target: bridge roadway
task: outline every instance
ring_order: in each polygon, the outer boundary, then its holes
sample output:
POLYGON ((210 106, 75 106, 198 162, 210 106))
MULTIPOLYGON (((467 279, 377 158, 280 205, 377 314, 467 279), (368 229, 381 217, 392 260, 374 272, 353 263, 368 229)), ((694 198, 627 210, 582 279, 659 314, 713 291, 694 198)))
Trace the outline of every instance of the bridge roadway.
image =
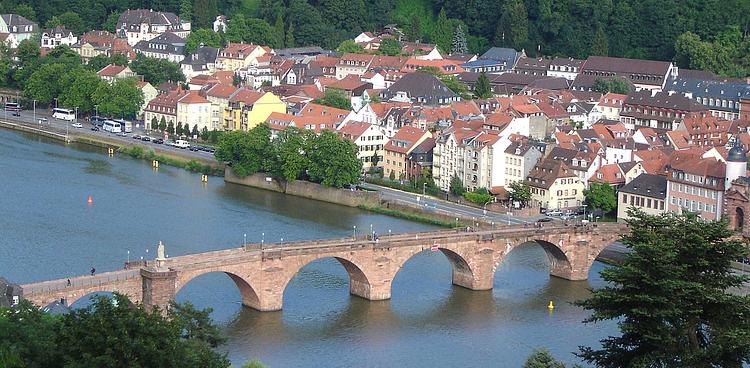
POLYGON ((550 275, 573 280, 585 280, 592 263, 602 250, 617 240, 626 229, 624 224, 607 223, 572 225, 550 223, 540 228, 530 225, 521 226, 517 225, 472 230, 458 229, 381 236, 375 242, 368 236, 262 244, 256 243, 229 249, 167 258, 159 268, 155 260, 133 262, 126 264, 124 269, 87 276, 80 276, 67 279, 52 280, 22 285, 24 298, 40 306, 62 299, 71 304, 80 298, 91 293, 105 291, 125 294, 135 301, 140 301, 148 308, 155 306, 165 307, 181 288, 193 278, 209 272, 224 272, 233 280, 239 289, 245 305, 262 311, 281 310, 284 289, 293 276, 305 265, 317 259, 332 257, 338 260, 350 275, 350 293, 371 300, 390 299, 391 283, 399 269, 414 255, 435 246, 446 255, 453 267, 453 283, 473 290, 492 289, 494 272, 506 254, 519 245, 533 241, 540 244, 550 258, 550 275))

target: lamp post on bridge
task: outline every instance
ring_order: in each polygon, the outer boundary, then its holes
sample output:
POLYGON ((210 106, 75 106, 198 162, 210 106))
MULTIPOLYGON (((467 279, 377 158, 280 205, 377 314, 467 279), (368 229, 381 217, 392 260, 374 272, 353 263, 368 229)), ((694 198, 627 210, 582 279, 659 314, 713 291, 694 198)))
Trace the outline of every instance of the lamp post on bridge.
POLYGON ((353 237, 355 241, 356 239, 356 225, 353 225, 353 237))
POLYGON ((245 232, 243 235, 243 246, 244 248, 247 244, 246 239, 247 234, 245 232))

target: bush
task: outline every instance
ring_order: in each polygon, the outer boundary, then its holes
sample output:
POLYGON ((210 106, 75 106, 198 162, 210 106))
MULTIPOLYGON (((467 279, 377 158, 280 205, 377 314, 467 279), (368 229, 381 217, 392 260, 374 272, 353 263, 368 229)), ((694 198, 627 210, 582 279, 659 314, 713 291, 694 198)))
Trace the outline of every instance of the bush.
MULTIPOLYGON (((492 200, 492 196, 488 193, 475 192, 465 192, 464 194, 463 192, 463 197, 467 200, 473 203, 480 204, 484 204, 492 200)), ((485 191, 486 192, 486 188, 485 191)))

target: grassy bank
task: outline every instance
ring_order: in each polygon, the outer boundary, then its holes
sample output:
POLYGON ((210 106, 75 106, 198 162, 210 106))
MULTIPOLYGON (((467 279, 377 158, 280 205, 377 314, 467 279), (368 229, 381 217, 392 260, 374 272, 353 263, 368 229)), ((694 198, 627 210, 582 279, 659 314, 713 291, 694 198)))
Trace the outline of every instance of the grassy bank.
POLYGON ((222 167, 213 166, 205 163, 201 163, 195 160, 187 160, 178 158, 155 153, 153 150, 147 150, 143 147, 139 145, 135 145, 127 147, 120 147, 118 152, 126 154, 134 158, 152 161, 156 160, 161 163, 195 172, 216 176, 223 176, 224 171, 222 167))
MULTIPOLYGON (((377 206, 360 205, 358 208, 376 213, 390 216, 400 218, 411 221, 418 222, 449 228, 456 227, 456 221, 447 221, 427 216, 399 210, 395 210, 377 206)), ((462 222, 458 222, 458 226, 467 226, 462 222)))

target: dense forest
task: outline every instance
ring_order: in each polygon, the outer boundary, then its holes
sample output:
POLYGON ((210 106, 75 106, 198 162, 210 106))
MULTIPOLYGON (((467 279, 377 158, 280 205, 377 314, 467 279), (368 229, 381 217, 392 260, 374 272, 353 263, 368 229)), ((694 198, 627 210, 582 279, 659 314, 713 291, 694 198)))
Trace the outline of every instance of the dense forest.
POLYGON ((525 49, 528 55, 556 55, 583 58, 591 54, 662 60, 677 60, 681 67, 701 68, 732 76, 750 75, 750 43, 747 38, 750 27, 750 1, 744 0, 420 0, 21 0, 0 0, 0 11, 19 13, 44 25, 64 24, 75 30, 98 29, 113 29, 118 13, 128 8, 147 8, 170 11, 192 20, 195 28, 209 27, 216 14, 224 14, 231 18, 241 14, 248 26, 260 34, 273 34, 276 46, 292 46, 315 45, 332 48, 361 31, 375 30, 384 25, 394 23, 400 25, 409 39, 433 42, 449 52, 452 35, 459 24, 467 33, 467 43, 470 51, 479 53, 494 45, 525 49))

